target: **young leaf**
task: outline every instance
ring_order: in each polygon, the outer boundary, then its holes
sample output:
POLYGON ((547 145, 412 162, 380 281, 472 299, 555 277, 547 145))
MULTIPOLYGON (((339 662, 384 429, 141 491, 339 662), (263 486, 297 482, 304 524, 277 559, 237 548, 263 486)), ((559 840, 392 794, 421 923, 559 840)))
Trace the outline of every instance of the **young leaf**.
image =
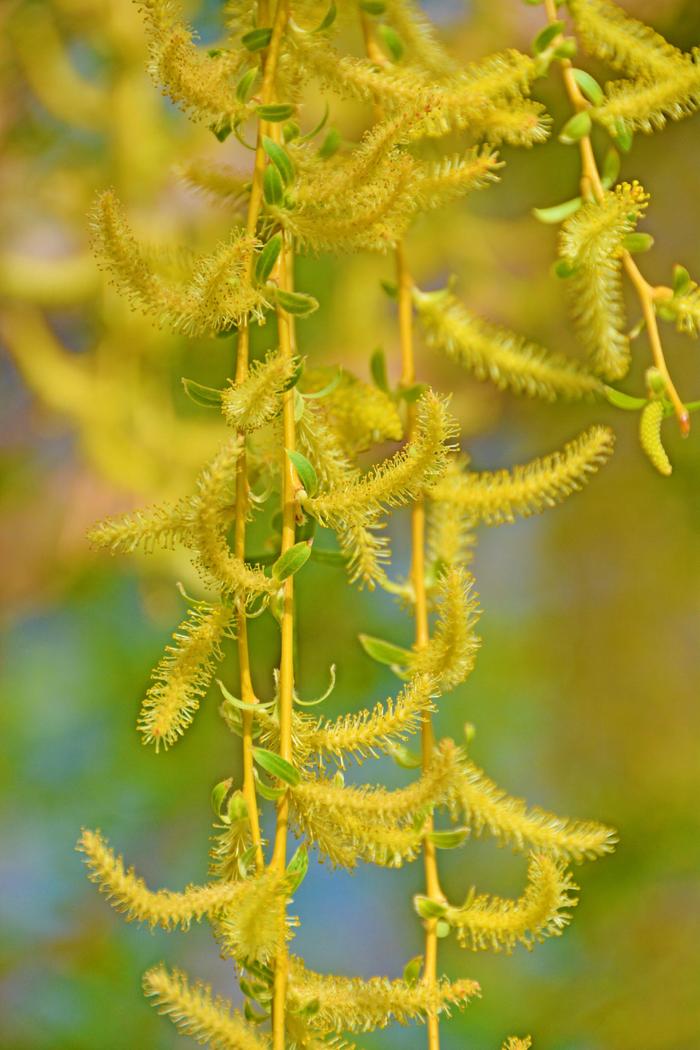
POLYGON ((403 979, 409 986, 415 984, 419 979, 424 962, 424 955, 417 955, 410 960, 403 969, 403 979))
POLYGON ((683 265, 676 264, 673 269, 673 290, 674 296, 679 296, 684 294, 689 288, 692 282, 689 272, 683 265))
POLYGON ((272 38, 272 27, 266 27, 264 28, 256 28, 245 34, 241 38, 241 42, 249 51, 254 52, 267 48, 272 38))
POLYGON ((324 159, 328 159, 336 153, 342 142, 342 137, 339 131, 334 128, 330 128, 325 138, 318 151, 318 156, 324 159))
POLYGON ((309 460, 301 453, 297 451, 286 450, 287 455, 294 467, 301 483, 304 489, 309 496, 313 496, 316 492, 318 487, 318 478, 315 469, 309 460))
POLYGON ((393 27, 383 24, 377 27, 378 33, 386 47, 393 61, 398 62, 404 54, 404 47, 400 37, 393 27))
POLYGON ((447 906, 444 902, 437 901, 423 895, 418 894, 413 897, 415 910, 421 918, 427 919, 438 918, 444 915, 447 910, 447 906))
POLYGON ((290 895, 296 891, 303 881, 308 871, 308 852, 306 847, 303 843, 296 851, 287 866, 288 886, 290 895))
POLYGON ((276 166, 270 163, 265 169, 263 177, 263 195, 266 203, 273 206, 280 205, 284 198, 284 188, 282 179, 276 166))
POLYGON ((293 765, 276 753, 261 747, 253 747, 253 758, 266 772, 290 786, 295 787, 300 783, 301 777, 299 772, 293 765))
POLYGON ((433 831, 428 833, 427 837, 438 849, 452 849, 460 847, 466 840, 469 836, 471 829, 464 827, 452 829, 433 831))
POLYGON ((223 390, 206 386, 182 376, 182 384, 187 395, 195 404, 205 407, 219 407, 221 403, 223 390))
POLYGON ((412 769, 420 768, 422 764, 422 757, 419 752, 410 749, 402 744, 395 744, 387 749, 394 760, 401 768, 412 769))
POLYGON ((601 180, 604 188, 609 189, 617 182, 620 173, 621 165, 621 160, 618 151, 612 146, 607 152, 604 161, 601 180))
POLYGON ((414 654, 408 650, 382 639, 364 634, 359 634, 359 640, 367 655, 379 663, 391 666, 408 666, 413 658, 414 654))
POLYGON ((622 247, 627 251, 631 253, 640 253, 648 251, 652 248, 654 241, 653 236, 647 233, 639 232, 634 232, 626 235, 622 241, 622 247))
POLYGON ((563 21, 555 21, 546 26, 538 33, 533 42, 533 49, 536 54, 540 54, 546 50, 556 37, 560 35, 565 27, 563 21))
POLYGON ((218 819, 221 819, 223 804, 226 797, 232 786, 232 778, 229 778, 216 784, 211 793, 211 803, 214 813, 218 819))
POLYGON ((266 282, 273 270, 280 252, 282 245, 282 236, 278 233, 268 240, 256 258, 255 275, 256 281, 262 285, 266 282))
POLYGON ((319 25, 315 28, 314 33, 322 33, 333 25, 337 16, 337 8, 334 0, 331 0, 331 2, 325 16, 319 25))
POLYGON ((535 218, 539 221, 545 224, 556 224, 561 222, 575 213, 582 207, 582 199, 580 196, 559 204, 545 208, 533 208, 532 212, 535 218))
POLYGON ((315 311, 318 307, 318 301, 312 296, 304 293, 294 292, 290 292, 280 289, 276 289, 274 294, 277 304, 287 313, 300 317, 307 316, 315 311))
POLYGON ((566 122, 559 135, 559 141, 563 144, 573 144, 578 142, 583 138, 590 134, 592 124, 590 115, 587 110, 582 110, 574 115, 566 122))
POLYGON ((291 159, 285 149, 267 136, 263 136, 262 140, 264 151, 277 169, 283 182, 284 186, 288 186, 293 182, 294 176, 294 167, 291 159))
POLYGON ((309 558, 311 553, 311 548, 308 542, 303 541, 292 546, 279 557, 273 564, 271 568, 272 573, 276 580, 282 582, 299 571, 305 565, 309 558))
POLYGON ((601 105, 605 100, 605 96, 603 90, 596 80, 589 73, 582 69, 574 68, 572 71, 573 76, 579 88, 589 101, 595 106, 601 105))
POLYGON ((256 110, 259 117, 263 120, 274 123, 279 123, 288 119, 293 116, 296 108, 293 104, 285 103, 272 103, 258 106, 256 110))
POLYGON ((386 357, 383 348, 379 347, 372 352, 370 360, 370 369, 372 377, 376 386, 385 393, 389 393, 389 387, 386 363, 386 357))
POLYGON ((275 788, 268 784, 261 778, 256 770, 254 770, 257 791, 262 797, 268 801, 276 802, 284 795, 286 788, 282 787, 275 788))
POLYGON ((238 101, 245 104, 250 100, 254 83, 258 76, 259 72, 258 68, 253 67, 244 74, 239 81, 236 87, 236 96, 238 101))
POLYGON ((606 399, 616 407, 626 410, 635 411, 641 410, 646 405, 646 399, 634 397, 605 384, 603 389, 606 399))

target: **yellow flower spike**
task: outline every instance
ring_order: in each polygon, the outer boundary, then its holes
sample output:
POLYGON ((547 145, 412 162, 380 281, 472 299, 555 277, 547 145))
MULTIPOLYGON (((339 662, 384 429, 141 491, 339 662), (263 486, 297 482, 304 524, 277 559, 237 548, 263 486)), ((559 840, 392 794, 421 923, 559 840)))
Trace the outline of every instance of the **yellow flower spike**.
POLYGON ((659 400, 652 400, 643 408, 640 416, 639 433, 641 447, 654 467, 664 476, 670 476, 672 472, 672 466, 661 441, 661 426, 664 416, 663 403, 659 400))

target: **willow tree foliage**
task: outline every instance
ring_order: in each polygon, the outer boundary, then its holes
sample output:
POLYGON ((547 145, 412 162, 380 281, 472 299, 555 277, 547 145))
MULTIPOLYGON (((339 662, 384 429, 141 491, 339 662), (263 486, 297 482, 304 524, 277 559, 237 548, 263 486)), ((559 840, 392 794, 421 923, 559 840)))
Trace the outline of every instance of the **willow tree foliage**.
MULTIPOLYGON (((430 1050, 437 1050, 441 1016, 466 1008, 481 989, 468 975, 441 975, 438 944, 451 933, 467 951, 510 951, 562 934, 578 898, 571 865, 600 857, 614 848, 614 830, 595 822, 564 819, 512 797, 472 763, 466 747, 438 737, 435 722, 452 689, 469 679, 478 654, 478 604, 469 567, 477 526, 505 524, 554 506, 585 486, 613 452, 613 432, 595 423, 543 458, 496 472, 472 471, 447 396, 423 384, 414 347, 415 324, 427 350, 445 353, 478 379, 541 400, 606 399, 624 410, 639 411, 641 446, 662 474, 672 471, 659 437, 663 420, 674 415, 684 433, 696 404, 682 400, 665 365, 659 319, 695 337, 700 326, 699 289, 685 269, 677 266, 670 287, 651 287, 634 258, 652 246, 642 224, 649 197, 637 181, 617 181, 635 132, 652 133, 700 106, 700 64, 607 0, 546 0, 531 55, 508 49, 465 67, 455 62, 414 0, 320 0, 227 0, 220 46, 204 49, 171 0, 140 0, 154 80, 177 106, 223 141, 230 133, 255 144, 252 170, 239 172, 189 163, 185 180, 231 205, 231 227, 209 250, 183 251, 177 260, 138 240, 116 192, 106 189, 95 201, 91 219, 95 252, 126 301, 161 326, 186 335, 231 335, 236 344, 236 371, 222 389, 185 384, 203 414, 220 411, 230 436, 201 468, 193 490, 94 527, 92 542, 114 553, 182 545, 190 554, 208 599, 183 597, 188 609, 152 676, 136 728, 155 752, 176 745, 209 693, 219 694, 223 727, 242 741, 242 783, 225 777, 212 790, 215 830, 209 882, 179 891, 150 889, 97 832, 84 831, 79 844, 94 882, 125 918, 169 929, 208 919, 222 953, 232 961, 246 1003, 242 1014, 198 981, 161 965, 144 975, 144 991, 181 1032, 215 1048, 254 1050, 345 1045, 346 1036, 400 1022, 425 1021, 430 1050), (478 316, 452 289, 420 290, 411 278, 404 237, 414 218, 503 177, 498 144, 533 147, 549 136, 553 122, 531 94, 537 80, 559 69, 573 112, 558 137, 581 152, 580 193, 563 204, 535 209, 540 221, 561 223, 556 271, 570 295, 572 319, 589 356, 584 366, 478 316), (294 951, 293 895, 315 859, 352 871, 360 862, 395 868, 422 858, 426 885, 412 906, 425 931, 424 955, 407 963, 402 979, 348 977, 313 972, 294 951), (409 650, 386 638, 361 636, 367 654, 397 672, 397 695, 332 720, 307 712, 295 674, 295 588, 311 559, 333 561, 353 585, 385 589, 411 610, 416 642, 409 650), (303 253, 381 252, 395 268, 385 290, 395 300, 401 357, 401 381, 392 387, 381 352, 371 358, 372 385, 326 362, 312 368, 304 357, 304 321, 320 304, 293 280, 295 256, 303 253), (506 900, 466 885, 464 900, 448 900, 441 887, 438 855, 486 832, 523 855, 523 894, 506 900), (358 142, 347 142, 336 128, 308 127, 303 108, 310 87, 333 107, 337 96, 365 104, 368 129, 358 142), (610 385, 626 376, 632 358, 623 286, 626 277, 639 301, 651 355, 646 391, 636 398, 610 385), (280 626, 273 698, 258 697, 248 644, 248 619, 270 614, 280 626), (345 786, 343 768, 388 753, 415 773, 407 787, 345 786), (398 577, 384 527, 396 507, 410 507, 412 552, 408 578, 398 577), (623 74, 604 88, 575 61, 579 47, 623 74), (246 539, 252 514, 265 517, 271 554, 255 556, 246 539), (238 650, 238 681, 216 677, 227 647, 238 650), (256 353, 255 331, 265 324, 275 329, 275 350, 256 353), (365 469, 361 455, 400 442, 398 450, 365 469), (275 807, 274 840, 261 836, 261 809, 275 807), (364 50, 349 54, 341 48, 357 29, 364 50), (610 138, 606 153, 592 137, 594 124, 610 138)), ((511 1037, 507 1048, 529 1047, 531 1040, 511 1037)))

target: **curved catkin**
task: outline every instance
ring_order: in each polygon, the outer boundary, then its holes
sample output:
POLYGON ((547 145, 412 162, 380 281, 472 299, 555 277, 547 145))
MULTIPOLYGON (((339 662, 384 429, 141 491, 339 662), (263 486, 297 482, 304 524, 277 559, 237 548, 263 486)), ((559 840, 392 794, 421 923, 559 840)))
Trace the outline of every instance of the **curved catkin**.
POLYGON ((161 743, 166 749, 177 741, 191 723, 194 715, 210 686, 217 667, 223 656, 221 645, 224 638, 231 637, 235 611, 228 605, 207 605, 203 603, 189 610, 188 616, 173 637, 175 644, 167 647, 164 656, 154 670, 152 676, 153 682, 144 699, 137 726, 143 737, 145 743, 154 743, 157 752, 161 743))
POLYGON ((228 425, 240 431, 248 432, 259 429, 278 415, 282 408, 282 394, 292 378, 299 364, 296 358, 286 358, 278 352, 268 354, 263 361, 253 363, 245 380, 239 383, 230 383, 223 392, 221 403, 222 413, 228 425))
POLYGON ((439 502, 445 500, 460 508, 472 525, 482 521, 490 526, 514 522, 517 517, 529 517, 561 502, 572 493, 581 489, 612 453, 614 445, 614 434, 607 426, 593 426, 571 442, 567 443, 562 450, 511 469, 492 472, 466 472, 449 488, 439 485, 434 488, 433 496, 439 502))
POLYGON ((529 808, 524 800, 511 797, 484 774, 473 762, 464 759, 454 791, 454 805, 461 817, 476 837, 486 830, 502 844, 508 844, 521 852, 532 850, 549 853, 553 856, 578 862, 595 859, 613 851, 617 838, 614 830, 596 822, 564 819, 537 807, 529 808))
POLYGON ((638 20, 631 17, 616 4, 606 0, 569 0, 569 10, 586 48, 602 60, 620 70, 627 75, 635 74, 648 81, 659 80, 670 75, 684 63, 685 59, 683 52, 673 46, 658 33, 638 20))
POLYGON ((464 1008, 473 997, 480 995, 480 987, 476 981, 462 980, 451 982, 444 978, 432 985, 419 981, 391 980, 381 977, 373 977, 366 980, 328 974, 321 974, 307 969, 300 958, 292 957, 290 961, 289 1003, 291 1007, 302 1009, 310 1003, 318 1004, 310 1017, 310 1027, 320 1031, 354 1032, 371 1031, 385 1027, 393 1021, 402 1024, 431 1015, 449 1015, 451 1008, 464 1008))
POLYGON ((439 292, 414 292, 415 306, 428 346, 441 352, 470 371, 480 380, 489 380, 502 389, 509 389, 515 393, 536 396, 552 401, 559 397, 569 399, 586 398, 603 392, 600 381, 576 362, 558 354, 554 354, 514 333, 486 321, 469 311, 447 289, 439 292))
POLYGON ((126 869, 123 860, 112 851, 107 842, 98 831, 83 830, 77 849, 84 854, 91 881, 95 882, 115 910, 123 913, 127 921, 147 922, 152 927, 159 926, 166 929, 179 927, 186 929, 193 921, 199 921, 204 917, 215 917, 238 905, 246 896, 255 896, 257 888, 256 880, 241 882, 214 882, 199 886, 190 885, 182 893, 166 890, 150 891, 144 880, 137 876, 132 868, 126 869))
POLYGON ((201 983, 190 985, 185 975, 177 970, 168 971, 162 964, 146 972, 143 979, 144 992, 159 1013, 169 1017, 181 1034, 191 1037, 215 1050, 267 1050, 267 1044, 232 1006, 230 1002, 213 994, 210 987, 201 983))
POLYGON ((416 653, 411 665, 412 672, 426 674, 437 682, 441 691, 446 691, 465 681, 473 669, 480 644, 475 628, 479 615, 478 600, 472 593, 474 578, 459 567, 446 569, 438 582, 437 597, 439 617, 431 637, 427 644, 416 653))
POLYGON ((559 936, 569 921, 568 909, 576 905, 577 899, 571 895, 577 888, 562 864, 546 855, 533 855, 529 863, 527 888, 518 900, 504 899, 486 894, 478 896, 472 893, 462 908, 448 907, 443 916, 456 930, 459 943, 474 950, 512 951, 519 942, 528 948, 549 936, 559 936))
POLYGON ((624 238, 635 230, 638 220, 644 213, 649 198, 638 182, 621 184, 598 200, 586 202, 578 211, 562 224, 559 240, 560 255, 572 267, 572 273, 566 282, 570 293, 571 313, 581 341, 588 351, 594 371, 608 380, 616 380, 626 376, 630 363, 630 343, 626 328, 626 317, 622 289, 622 252, 624 238))
POLYGON ((639 435, 641 447, 654 467, 664 476, 670 476, 672 472, 672 466, 661 440, 661 426, 664 415, 663 404, 658 400, 654 400, 647 403, 640 414, 639 435))

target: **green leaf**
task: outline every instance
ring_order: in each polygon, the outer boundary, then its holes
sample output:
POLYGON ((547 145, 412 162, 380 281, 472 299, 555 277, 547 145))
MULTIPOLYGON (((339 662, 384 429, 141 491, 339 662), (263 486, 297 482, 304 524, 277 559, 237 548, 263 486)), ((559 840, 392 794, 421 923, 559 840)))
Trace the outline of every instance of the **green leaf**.
POLYGON ((385 280, 381 280, 380 285, 387 296, 392 299, 397 299, 398 295, 398 287, 396 283, 385 280))
POLYGON ((271 568, 272 574, 280 583, 297 573, 306 563, 310 557, 311 547, 307 541, 302 541, 295 544, 286 551, 273 563, 271 568))
POLYGON ((257 106, 256 112, 261 119, 274 123, 279 123, 288 119, 294 115, 296 108, 293 104, 285 103, 271 103, 257 106))
POLYGON ((413 899, 415 909, 419 916, 425 919, 439 918, 445 914, 447 910, 447 905, 443 902, 437 901, 420 894, 416 894, 413 899))
POLYGON ((409 386, 400 386, 397 391, 398 396, 403 400, 410 404, 415 403, 423 394, 427 389, 427 385, 424 383, 416 383, 409 386))
POLYGON ((276 302, 285 312, 295 316, 303 317, 315 312, 318 308, 318 302, 313 296, 303 293, 286 291, 281 289, 276 289, 274 294, 276 302))
POLYGON ((572 59, 576 54, 578 49, 576 41, 573 38, 567 37, 554 49, 553 57, 559 59, 572 59))
POLYGON ((396 31, 390 26, 382 24, 377 27, 378 33, 389 53, 393 61, 398 62, 404 54, 404 47, 400 37, 396 31))
POLYGON ((329 684, 324 693, 314 700, 302 700, 295 693, 294 702, 304 707, 312 707, 324 702, 331 695, 335 688, 336 680, 336 668, 333 663, 330 667, 330 679, 329 684))
POLYGON ((321 22, 313 31, 315 33, 323 32, 333 25, 337 16, 337 8, 334 0, 332 0, 326 14, 321 22))
POLYGON ((233 130, 229 121, 225 121, 218 124, 214 124, 210 125, 210 129, 219 142, 224 142, 229 136, 233 130))
POLYGON ((416 984, 420 976, 424 962, 424 955, 417 955, 410 960, 403 969, 403 979, 408 985, 412 985, 416 984))
POLYGON ((293 163, 286 150, 267 136, 263 136, 262 141, 263 147, 266 154, 277 169, 284 185, 288 186, 293 182, 295 173, 293 163))
POLYGON ((254 770, 256 785, 256 789, 261 796, 268 801, 274 802, 279 800, 284 794, 287 788, 283 787, 274 787, 266 783, 260 776, 256 770, 254 770))
POLYGON ((297 451, 287 449, 286 452, 289 459, 293 465, 304 489, 309 496, 313 496, 317 490, 318 486, 318 478, 315 470, 311 462, 301 453, 297 451))
POLYGON ((286 122, 283 127, 283 138, 285 143, 290 142, 299 137, 301 129, 297 122, 286 122))
POLYGON ((442 919, 439 919, 436 924, 436 928, 435 930, 437 938, 442 939, 448 936, 451 931, 450 924, 446 921, 442 919))
POLYGON ((182 377, 181 381, 186 394, 195 404, 205 407, 218 407, 221 403, 223 391, 219 389, 206 386, 185 377, 182 377))
POLYGON ((245 1000, 243 1008, 245 1017, 248 1022, 254 1024, 261 1024, 269 1020, 269 1016, 268 1014, 255 1011, 249 1000, 245 1000))
POLYGON ((233 781, 230 777, 214 785, 211 794, 211 803, 213 811, 218 819, 222 819, 222 809, 224 801, 232 786, 233 781))
POLYGON ((624 153, 628 153, 631 149, 633 142, 633 133, 626 123, 623 118, 616 118, 614 127, 613 135, 619 147, 624 153))
POLYGON ((304 142, 312 140, 326 125, 330 111, 328 103, 326 101, 323 116, 317 124, 312 130, 301 137, 300 141, 304 142))
POLYGON ((266 282, 273 270, 279 255, 282 245, 282 238, 280 233, 273 236, 263 247, 256 259, 255 274, 255 278, 258 283, 263 284, 266 282))
POLYGON ((296 851, 287 866, 288 886, 290 895, 296 891, 303 881, 307 873, 309 864, 307 847, 303 843, 296 851))
POLYGON ((256 701, 251 703, 245 702, 234 695, 229 691, 221 680, 217 678, 216 681, 223 696, 225 701, 238 709, 249 712, 273 707, 275 703, 275 700, 266 702, 256 701))
POLYGON ((606 189, 610 189, 617 181, 619 177, 621 165, 621 159, 617 150, 612 146, 607 152, 604 161, 601 180, 603 185, 606 189))
POLYGON ((246 801, 241 790, 236 790, 230 795, 226 809, 226 814, 228 818, 228 823, 233 824, 248 818, 248 809, 246 801))
POLYGON ((336 153, 342 143, 342 137, 339 131, 335 128, 330 128, 326 135, 323 142, 319 148, 317 155, 323 159, 328 159, 336 153))
POLYGON ((464 844, 470 833, 470 829, 466 827, 452 829, 432 831, 428 833, 427 837, 438 849, 452 849, 457 848, 464 844))
POLYGON ((605 384, 603 389, 606 399, 613 405, 618 408, 630 411, 638 411, 642 409, 646 403, 646 399, 634 397, 605 384))
POLYGON ((416 769, 421 767, 422 763, 422 757, 419 752, 413 751, 403 744, 394 744, 388 749, 391 756, 394 760, 401 768, 410 769, 416 769))
POLYGON ((582 198, 579 196, 559 204, 544 208, 532 208, 532 214, 537 220, 545 224, 558 224, 577 212, 582 205, 582 198))
POLYGON ((386 356, 383 348, 379 347, 372 352, 370 360, 370 369, 373 380, 376 386, 385 393, 389 393, 389 385, 387 373, 386 356))
POLYGON ((239 81, 236 87, 236 96, 239 102, 246 103, 249 101, 252 94, 253 86, 259 74, 259 68, 253 67, 244 74, 239 81))
POLYGON ((326 549, 314 546, 311 555, 311 560, 320 563, 340 567, 345 565, 347 560, 345 554, 339 550, 326 549))
POLYGON ((383 14, 386 10, 386 3, 382 0, 360 0, 359 5, 360 9, 369 14, 377 16, 383 14))
POLYGON ((574 275, 577 269, 577 265, 567 258, 562 258, 557 261, 552 268, 555 276, 561 279, 567 279, 574 275))
POLYGON ((274 165, 270 164, 265 169, 263 177, 263 193, 264 199, 267 204, 275 206, 281 204, 284 198, 284 188, 282 180, 278 170, 274 165))
POLYGON ((253 758, 266 772, 290 786, 294 787, 298 785, 301 779, 299 771, 289 762, 276 753, 260 747, 253 747, 253 758))
POLYGON ((536 54, 540 54, 545 51, 555 38, 561 34, 564 29, 565 25, 563 21, 556 21, 544 27, 536 36, 533 42, 533 49, 536 54))
POLYGON ((249 51, 254 52, 261 50, 269 46, 272 36, 273 31, 271 27, 255 28, 248 32, 241 37, 241 42, 249 51))
POLYGON ((383 639, 360 633, 359 640, 367 655, 379 663, 391 666, 396 665, 406 667, 413 661, 414 653, 408 650, 383 639))
POLYGON ((689 272, 683 265, 675 264, 673 270, 673 290, 674 296, 680 296, 687 292, 692 282, 689 272))
POLYGON ((587 110, 582 110, 571 117, 564 125, 558 137, 561 144, 573 144, 578 142, 590 134, 592 124, 590 115, 587 110))
POLYGON ((628 234, 623 238, 622 247, 627 251, 631 253, 641 253, 650 250, 654 243, 654 237, 648 233, 638 232, 633 232, 628 234))
POLYGON ((603 90, 594 77, 584 70, 573 67, 572 72, 573 76, 578 86, 587 99, 595 106, 603 105, 605 98, 603 90))

